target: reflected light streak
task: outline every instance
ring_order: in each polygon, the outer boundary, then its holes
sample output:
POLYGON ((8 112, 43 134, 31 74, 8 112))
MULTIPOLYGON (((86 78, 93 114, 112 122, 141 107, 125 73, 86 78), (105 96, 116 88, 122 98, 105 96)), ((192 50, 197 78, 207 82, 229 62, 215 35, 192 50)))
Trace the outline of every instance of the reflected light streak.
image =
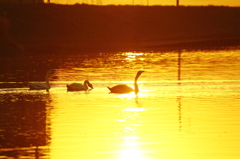
POLYGON ((141 153, 141 151, 134 147, 132 147, 130 148, 123 149, 121 150, 121 154, 120 158, 123 159, 140 159, 144 158, 141 153))
POLYGON ((138 112, 145 111, 145 109, 143 108, 125 108, 127 109, 123 109, 123 111, 131 111, 138 112))
POLYGON ((145 54, 143 53, 138 53, 129 52, 125 53, 122 55, 126 54, 124 55, 131 56, 137 56, 145 54))
MULTIPOLYGON (((123 159, 132 159, 134 158, 139 159, 143 158, 143 156, 141 150, 138 149, 138 145, 139 145, 138 141, 139 137, 135 136, 130 134, 131 135, 124 136, 123 138, 124 142, 122 147, 124 147, 121 150, 121 154, 120 158, 123 159)), ((135 131, 135 129, 132 129, 130 127, 125 127, 126 130, 123 132, 128 133, 134 133, 135 131), (131 130, 130 132, 128 129, 131 129, 131 130)))
POLYGON ((125 134, 123 137, 123 142, 120 156, 118 157, 121 159, 140 159, 144 158, 143 153, 139 148, 140 148, 140 146, 139 138, 137 135, 136 137, 137 131, 136 131, 138 127, 139 126, 141 125, 135 123, 143 122, 141 120, 137 119, 139 116, 139 112, 142 112, 146 110, 143 108, 125 108, 121 110, 124 112, 126 119, 120 119, 119 122, 124 122, 127 124, 123 130, 124 134, 125 134))
POLYGON ((135 93, 131 92, 133 93, 125 94, 120 94, 120 98, 135 98, 136 97, 135 93))
MULTIPOLYGON (((124 59, 131 61, 137 60, 135 59, 139 56, 141 56, 145 54, 143 53, 138 53, 129 52, 121 54, 124 56, 128 56, 124 59)), ((144 58, 139 58, 139 60, 144 60, 144 58)))

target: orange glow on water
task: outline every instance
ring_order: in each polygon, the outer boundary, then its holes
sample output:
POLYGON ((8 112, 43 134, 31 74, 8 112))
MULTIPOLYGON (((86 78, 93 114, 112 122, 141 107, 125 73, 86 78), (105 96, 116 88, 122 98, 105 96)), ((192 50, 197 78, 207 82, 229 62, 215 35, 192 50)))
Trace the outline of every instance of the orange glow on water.
MULTIPOLYGON (((183 158, 188 159, 215 159, 240 158, 240 139, 239 135, 240 113, 240 105, 239 91, 240 87, 239 58, 239 50, 230 52, 195 52, 195 54, 186 52, 182 53, 182 63, 181 68, 182 80, 177 80, 178 72, 178 55, 174 53, 159 54, 155 53, 147 53, 136 55, 132 53, 121 53, 102 58, 102 63, 98 63, 93 59, 86 59, 87 66, 77 63, 78 59, 68 61, 64 59, 64 67, 56 69, 50 83, 52 87, 49 92, 43 91, 30 91, 26 88, 6 88, 0 91, 1 109, 5 108, 1 116, 12 114, 25 123, 25 118, 39 112, 34 109, 40 105, 43 109, 42 114, 47 118, 43 120, 43 129, 41 133, 48 144, 46 145, 48 152, 42 155, 48 156, 52 159, 79 158, 84 159, 94 158, 101 159, 125 159, 129 158, 146 159, 154 159, 158 158, 167 159, 183 158), (122 83, 132 86, 136 71, 143 66, 145 70, 138 82, 140 91, 137 95, 133 92, 128 94, 109 94, 107 87, 122 83), (74 81, 81 83, 88 76, 94 87, 92 91, 67 92, 66 85, 74 81), (131 67, 123 67, 121 61, 129 61, 139 66, 131 67), (128 56, 137 60, 127 60, 128 56), (102 67, 94 68, 95 64, 102 67), (142 62, 139 58, 145 58, 142 62)), ((3 124, 2 126, 7 132, 8 124, 15 130, 19 128, 10 116, 3 120, 8 120, 6 129, 3 124)), ((23 127, 31 133, 34 126, 23 127)), ((20 135, 27 133, 19 130, 20 135)), ((11 151, 17 152, 13 147, 11 151)))
POLYGON ((136 53, 132 52, 128 52, 126 53, 121 54, 124 56, 128 56, 126 58, 126 60, 133 61, 137 59, 138 58, 139 60, 143 60, 145 59, 140 57, 144 55, 144 53, 136 53), (137 57, 139 56, 140 58, 137 57))

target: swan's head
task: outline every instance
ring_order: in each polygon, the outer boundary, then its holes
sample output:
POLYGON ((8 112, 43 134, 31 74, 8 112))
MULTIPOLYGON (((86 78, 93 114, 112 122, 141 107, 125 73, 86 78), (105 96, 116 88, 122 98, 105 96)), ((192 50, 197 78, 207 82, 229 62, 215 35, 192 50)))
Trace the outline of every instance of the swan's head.
POLYGON ((47 78, 53 74, 53 70, 51 68, 49 71, 48 69, 46 76, 47 78))
POLYGON ((136 82, 137 81, 139 77, 144 71, 138 71, 135 78, 135 84, 136 82))
POLYGON ((88 88, 89 86, 92 90, 93 89, 93 85, 90 83, 88 83, 88 88))
POLYGON ((53 72, 53 70, 51 68, 49 71, 48 69, 48 73, 50 76, 53 72))
POLYGON ((137 75, 138 73, 139 77, 144 71, 138 71, 137 75))
POLYGON ((84 83, 86 83, 88 87, 91 87, 89 88, 93 89, 93 85, 87 80, 86 79, 84 83))

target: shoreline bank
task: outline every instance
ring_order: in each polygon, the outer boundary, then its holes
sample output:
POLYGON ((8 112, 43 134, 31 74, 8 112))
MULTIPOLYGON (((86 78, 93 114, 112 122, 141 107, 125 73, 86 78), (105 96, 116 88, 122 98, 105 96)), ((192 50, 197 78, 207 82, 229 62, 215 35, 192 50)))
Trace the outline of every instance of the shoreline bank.
POLYGON ((90 50, 106 50, 127 51, 146 50, 152 48, 162 48, 175 49, 176 46, 185 48, 193 45, 209 42, 213 44, 228 43, 231 45, 239 45, 240 33, 240 7, 219 7, 215 6, 199 7, 188 7, 182 6, 178 7, 170 6, 103 6, 81 5, 67 5, 45 4, 38 5, 20 4, 1 4, 0 9, 0 16, 4 15, 10 22, 8 33, 11 38, 24 48, 26 52, 40 52, 52 51, 65 53, 67 51, 73 51, 81 53, 90 50))

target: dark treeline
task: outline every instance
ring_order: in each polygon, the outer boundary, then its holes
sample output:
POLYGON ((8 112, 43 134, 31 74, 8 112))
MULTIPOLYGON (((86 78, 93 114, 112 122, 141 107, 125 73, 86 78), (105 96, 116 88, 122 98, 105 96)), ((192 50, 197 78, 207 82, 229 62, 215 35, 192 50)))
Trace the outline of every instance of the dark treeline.
POLYGON ((0 57, 5 56, 5 57, 19 54, 23 52, 23 49, 13 40, 9 37, 8 32, 9 24, 9 20, 7 18, 3 17, 0 16, 0 57))
POLYGON ((74 51, 79 52, 95 50, 128 50, 128 51, 140 49, 145 46, 158 45, 168 45, 172 43, 177 43, 185 41, 190 41, 206 39, 233 38, 240 38, 240 7, 219 7, 215 6, 199 7, 186 7, 182 6, 178 7, 172 6, 107 6, 77 5, 66 5, 44 4, 37 5, 19 4, 0 4, 0 14, 2 21, 0 21, 1 35, 7 31, 2 29, 5 24, 4 20, 9 21, 9 25, 7 29, 8 36, 20 45, 27 52, 55 52, 74 51))

